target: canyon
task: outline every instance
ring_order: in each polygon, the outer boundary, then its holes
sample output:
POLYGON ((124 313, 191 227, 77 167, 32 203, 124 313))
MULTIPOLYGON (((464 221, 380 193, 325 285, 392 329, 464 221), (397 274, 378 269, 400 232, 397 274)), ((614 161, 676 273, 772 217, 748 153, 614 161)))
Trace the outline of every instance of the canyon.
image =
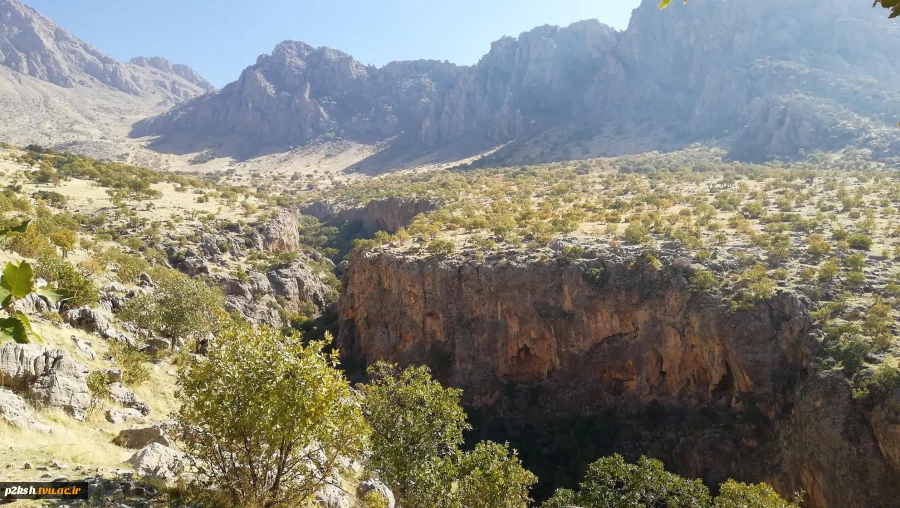
MULTIPOLYGON (((694 267, 679 251, 664 253, 660 269, 645 264, 636 250, 588 252, 586 260, 542 262, 514 257, 503 262, 417 260, 388 252, 356 253, 350 262, 340 303, 340 347, 351 366, 362 367, 380 359, 405 365, 426 364, 443 381, 464 389, 464 401, 475 414, 488 414, 502 426, 501 436, 522 425, 550 432, 554 421, 614 421, 620 425, 604 452, 647 453, 654 450, 678 473, 716 483, 730 477, 745 481, 768 481, 785 495, 804 490, 808 506, 817 508, 867 506, 900 501, 900 492, 894 482, 900 449, 900 391, 895 391, 883 405, 866 409, 854 399, 844 377, 822 363, 818 335, 809 318, 810 301, 784 291, 748 310, 730 311, 720 299, 692 291, 687 281, 694 267), (708 414, 716 423, 695 432, 685 422, 688 414, 708 414), (647 410, 660 413, 662 428, 640 422, 638 415, 647 410)), ((581 442, 566 452, 574 454, 587 443, 581 442)))

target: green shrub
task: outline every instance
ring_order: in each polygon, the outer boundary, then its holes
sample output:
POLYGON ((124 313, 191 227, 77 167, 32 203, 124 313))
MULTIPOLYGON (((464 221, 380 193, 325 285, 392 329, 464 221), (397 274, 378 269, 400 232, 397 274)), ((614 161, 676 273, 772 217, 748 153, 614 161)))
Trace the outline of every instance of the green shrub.
POLYGON ((863 338, 856 335, 844 334, 840 339, 828 348, 828 351, 841 365, 845 374, 850 377, 854 376, 871 350, 871 346, 863 338))
POLYGON ((717 290, 720 286, 720 282, 712 272, 704 269, 696 269, 690 280, 691 289, 698 292, 709 292, 717 290))
POLYGON ((108 353, 113 357, 115 362, 122 369, 122 379, 124 383, 130 386, 137 386, 147 382, 150 378, 150 369, 147 364, 150 359, 148 355, 133 347, 125 343, 115 342, 110 342, 108 349, 108 353))
POLYGON ((847 238, 850 247, 857 250, 863 250, 867 251, 870 249, 873 242, 871 238, 864 234, 855 234, 847 238))
POLYGON ((730 479, 721 485, 719 495, 713 499, 702 480, 690 480, 666 471, 661 461, 642 457, 635 464, 627 463, 619 454, 608 457, 603 457, 590 465, 577 491, 566 489, 559 489, 552 498, 542 504, 542 508, 561 508, 575 505, 591 508, 663 507, 668 508, 799 508, 798 504, 785 501, 767 484, 743 484, 730 479))
POLYGON ((60 288, 72 293, 72 298, 67 302, 73 307, 94 306, 99 300, 99 292, 93 280, 80 272, 71 264, 54 253, 40 257, 35 267, 35 275, 57 285, 60 288))
POLYGON ((360 459, 366 446, 368 429, 360 410, 359 398, 336 366, 337 355, 322 352, 327 343, 316 341, 306 344, 301 336, 294 334, 285 336, 272 328, 237 325, 217 336, 206 357, 199 357, 181 369, 178 382, 181 405, 177 413, 177 435, 186 450, 202 464, 197 476, 198 482, 207 489, 223 491, 230 495, 230 506, 303 506, 333 478, 347 473, 343 461, 360 459))
POLYGON ((91 398, 90 405, 90 410, 95 411, 101 409, 110 396, 110 390, 107 383, 107 377, 104 371, 92 371, 87 378, 87 383, 91 398))
POLYGON ((455 248, 455 244, 451 241, 442 239, 433 239, 428 244, 426 248, 427 252, 435 256, 443 257, 452 254, 455 248))

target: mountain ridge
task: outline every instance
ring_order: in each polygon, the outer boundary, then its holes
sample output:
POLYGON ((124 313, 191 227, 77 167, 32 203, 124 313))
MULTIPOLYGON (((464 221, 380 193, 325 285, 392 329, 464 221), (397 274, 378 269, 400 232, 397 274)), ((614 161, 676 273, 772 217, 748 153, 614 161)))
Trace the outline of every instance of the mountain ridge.
MULTIPOLYGON (((862 148, 872 150, 874 158, 900 155, 897 137, 881 127, 896 125, 900 104, 895 98, 900 77, 900 61, 885 49, 900 43, 900 31, 876 12, 851 0, 800 1, 787 5, 771 0, 752 3, 699 0, 681 8, 658 11, 655 0, 646 0, 635 11, 627 29, 620 32, 593 19, 561 27, 546 25, 493 42, 490 51, 471 67, 431 61, 391 62, 382 67, 366 66, 342 51, 286 40, 243 71, 240 78, 216 93, 180 105, 163 115, 136 123, 133 136, 157 136, 160 147, 174 138, 236 136, 244 154, 302 146, 324 136, 366 141, 402 138, 402 143, 430 151, 472 137, 498 144, 531 139, 556 129, 573 138, 603 140, 616 131, 642 131, 649 125, 661 139, 655 147, 724 138, 732 153, 743 158, 792 157, 818 149, 862 148), (768 120, 790 113, 797 113, 787 122, 768 120), (572 132, 577 123, 587 132, 572 132)), ((555 158, 544 149, 543 159, 555 158)))

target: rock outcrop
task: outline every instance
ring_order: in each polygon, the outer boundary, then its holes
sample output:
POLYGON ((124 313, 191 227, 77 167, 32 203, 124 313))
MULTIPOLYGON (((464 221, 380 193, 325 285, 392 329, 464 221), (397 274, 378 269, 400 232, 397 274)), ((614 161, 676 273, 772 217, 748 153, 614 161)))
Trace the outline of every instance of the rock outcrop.
POLYGON ((358 227, 364 235, 369 236, 380 230, 392 234, 402 227, 408 226, 417 215, 436 210, 439 206, 436 201, 429 199, 419 199, 403 197, 390 197, 370 200, 367 204, 360 206, 355 206, 333 201, 316 201, 301 208, 301 214, 310 215, 330 225, 340 226, 349 223, 358 227))
MULTIPOLYGON (((870 413, 854 402, 848 382, 838 374, 827 374, 814 364, 818 347, 808 315, 809 301, 785 292, 748 310, 730 312, 717 296, 692 293, 687 282, 693 269, 674 253, 662 253, 663 268, 657 270, 621 248, 588 253, 585 260, 540 262, 512 257, 510 261, 481 263, 452 259, 440 261, 411 258, 385 252, 358 252, 350 259, 341 300, 338 344, 349 365, 366 366, 379 359, 406 365, 426 363, 440 380, 465 389, 463 402, 478 411, 509 420, 514 427, 571 418, 632 421, 641 410, 742 415, 734 425, 710 425, 697 431, 663 432, 668 463, 682 474, 719 483, 730 477, 746 481, 771 481, 786 495, 803 488, 812 507, 872 506, 881 501, 900 501, 900 492, 889 479, 898 473, 900 415, 896 399, 870 413)), ((623 453, 638 453, 640 449, 614 438, 623 453)))
POLYGON ((900 36, 880 10, 852 0, 818 0, 733 2, 699 0, 660 12, 657 0, 646 0, 635 10, 627 30, 620 32, 591 19, 565 27, 543 26, 495 42, 477 64, 467 67, 431 61, 393 62, 381 68, 365 66, 343 52, 285 40, 220 92, 203 96, 136 126, 133 135, 196 136, 211 141, 224 135, 240 138, 241 152, 254 153, 270 147, 288 148, 338 136, 368 142, 400 137, 396 146, 405 152, 432 150, 465 140, 497 144, 521 140, 540 147, 544 158, 566 158, 560 143, 575 147, 581 142, 606 143, 606 151, 621 151, 608 134, 620 131, 648 150, 715 138, 730 146, 735 156, 759 160, 771 155, 797 157, 802 151, 864 145, 885 156, 884 143, 899 139, 886 130, 900 114, 897 85, 900 80, 900 63, 890 49, 900 44, 900 36), (556 130, 565 134, 563 141, 551 141, 542 134, 556 130), (660 136, 648 144, 648 129, 660 136), (848 117, 855 131, 849 132, 843 119, 848 117))
POLYGON ((286 210, 282 210, 268 219, 265 223, 259 226, 259 239, 255 242, 260 250, 272 252, 291 252, 300 250, 299 227, 299 220, 296 214, 286 210))
POLYGON ((0 376, 4 386, 22 394, 35 404, 63 410, 79 420, 83 420, 90 402, 90 395, 86 380, 89 370, 86 366, 74 360, 64 351, 60 349, 49 350, 40 345, 7 343, 0 350, 0 376))
POLYGON ((50 432, 50 427, 37 421, 28 409, 24 400, 20 397, 8 389, 0 388, 0 419, 13 426, 18 428, 38 430, 42 432, 50 432))

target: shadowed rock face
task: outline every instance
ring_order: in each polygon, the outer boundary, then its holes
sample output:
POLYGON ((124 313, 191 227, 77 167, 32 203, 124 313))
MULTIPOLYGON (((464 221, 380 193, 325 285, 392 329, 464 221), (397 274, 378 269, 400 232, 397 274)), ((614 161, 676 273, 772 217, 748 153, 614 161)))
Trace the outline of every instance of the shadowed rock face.
POLYGON ((730 476, 748 481, 769 480, 787 494, 802 488, 808 492, 812 507, 869 506, 876 500, 900 500, 889 478, 897 473, 898 417, 892 404, 873 416, 855 406, 846 381, 822 375, 811 361, 816 348, 806 300, 784 292, 748 311, 731 312, 717 299, 688 291, 689 265, 668 259, 661 271, 613 254, 577 264, 560 263, 484 264, 415 260, 387 253, 356 253, 350 261, 340 304, 339 346, 348 358, 367 365, 381 359, 404 364, 428 364, 443 381, 465 389, 465 403, 503 418, 550 422, 559 418, 611 414, 617 417, 632 409, 656 404, 675 411, 716 409, 723 413, 746 410, 749 399, 760 411, 762 432, 750 438, 725 426, 694 433, 669 432, 671 465, 682 474, 721 482, 730 476), (512 392, 523 387, 535 394, 525 408, 517 407, 512 392))
POLYGON ((342 225, 346 223, 359 223, 363 235, 370 236, 379 231, 384 231, 392 234, 402 227, 408 226, 417 215, 438 209, 438 205, 434 200, 394 197, 381 199, 373 199, 363 206, 347 206, 343 204, 329 201, 318 201, 305 206, 301 209, 301 213, 315 217, 321 221, 334 225, 342 225))
POLYGON ((434 61, 392 62, 381 68, 364 65, 340 51, 287 40, 245 70, 238 79, 219 92, 191 101, 161 116, 138 123, 133 134, 169 137, 238 135, 246 152, 302 145, 327 134, 365 141, 402 137, 410 151, 430 150, 464 139, 502 143, 512 140, 542 142, 540 134, 559 127, 572 139, 604 139, 604 132, 624 128, 644 138, 659 130, 671 143, 716 138, 729 145, 737 158, 762 159, 770 155, 794 157, 801 151, 828 150, 853 145, 877 147, 876 156, 898 154, 890 145, 898 136, 884 131, 900 114, 900 61, 891 49, 900 44, 900 33, 880 12, 857 0, 818 0, 734 2, 699 0, 660 11, 657 0, 644 0, 623 33, 591 19, 565 27, 545 26, 496 41, 476 65, 462 66, 434 61))

